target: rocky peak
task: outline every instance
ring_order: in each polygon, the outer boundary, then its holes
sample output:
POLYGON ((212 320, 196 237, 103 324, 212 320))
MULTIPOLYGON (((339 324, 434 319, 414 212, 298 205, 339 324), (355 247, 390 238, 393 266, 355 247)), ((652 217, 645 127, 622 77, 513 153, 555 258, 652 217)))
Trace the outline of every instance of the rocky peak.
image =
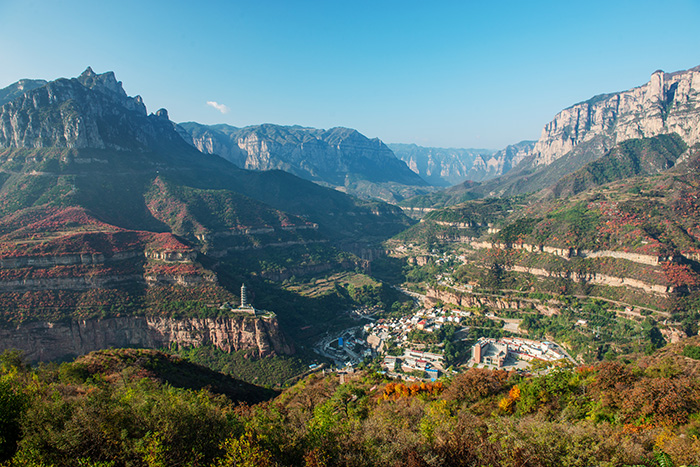
POLYGON ((110 71, 100 74, 96 74, 89 66, 76 80, 86 88, 97 91, 115 100, 130 110, 137 112, 143 115, 146 115, 146 109, 141 96, 129 97, 123 88, 121 81, 117 81, 114 72, 110 71))
POLYGON ((556 115, 553 120, 544 127, 540 138, 533 149, 534 166, 546 166, 573 150, 576 146, 594 139, 598 140, 597 147, 609 148, 627 139, 652 137, 662 134, 678 133, 689 146, 700 141, 700 66, 689 70, 670 73, 658 70, 652 74, 648 83, 630 90, 597 96, 568 108, 556 115))
POLYGON ((181 139, 167 118, 167 112, 162 108, 154 118, 147 118, 147 111, 140 96, 128 97, 113 72, 97 74, 89 67, 77 78, 56 80, 19 94, 14 91, 15 98, 0 107, 0 147, 33 148, 47 147, 113 149, 143 151, 154 146, 159 141, 181 139))
POLYGON ((98 91, 106 93, 113 93, 125 98, 127 95, 122 86, 122 82, 116 80, 114 73, 110 71, 101 74, 97 74, 89 67, 76 79, 87 88, 98 90, 98 91))

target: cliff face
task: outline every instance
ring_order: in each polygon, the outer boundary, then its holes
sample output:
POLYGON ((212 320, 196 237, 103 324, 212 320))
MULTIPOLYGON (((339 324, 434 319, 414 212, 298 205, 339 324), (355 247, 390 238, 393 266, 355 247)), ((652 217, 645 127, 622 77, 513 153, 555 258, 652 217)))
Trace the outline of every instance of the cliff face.
POLYGON ((0 329, 0 350, 17 349, 24 351, 29 361, 47 361, 71 357, 110 347, 140 347, 151 348, 166 347, 173 343, 186 346, 212 345, 223 351, 253 350, 261 356, 277 354, 294 354, 294 348, 287 343, 280 331, 276 318, 227 317, 223 318, 195 318, 179 319, 156 317, 124 317, 76 321, 65 323, 36 322, 22 325, 14 329, 0 329))
POLYGON ((531 141, 523 141, 498 151, 479 149, 434 148, 418 146, 414 144, 388 144, 389 148, 414 171, 430 183, 437 186, 449 186, 464 182, 465 180, 482 181, 503 175, 529 155, 535 142, 531 141))
POLYGON ((625 140, 635 138, 651 137, 662 134, 678 133, 688 146, 700 142, 700 66, 689 70, 672 73, 657 71, 653 73, 649 82, 642 86, 626 91, 598 96, 561 111, 552 121, 545 126, 533 150, 535 166, 548 165, 574 149, 577 145, 598 138, 604 141, 606 148, 625 140))
POLYGON ((6 90, 10 99, 0 107, 0 148, 64 148, 81 149, 85 148, 142 151, 177 140, 184 144, 168 119, 167 111, 161 109, 156 114, 148 115, 144 104, 140 96, 129 98, 112 72, 97 74, 90 67, 77 78, 57 80, 38 86, 42 81, 32 81, 13 93, 6 90))
POLYGON ((20 96, 25 92, 38 88, 47 84, 47 81, 43 80, 23 79, 5 88, 0 90, 0 106, 15 99, 20 96))
POLYGON ((204 153, 220 155, 242 168, 253 170, 267 170, 280 169, 311 181, 320 182, 345 189, 355 194, 391 200, 392 196, 402 196, 402 191, 409 187, 415 189, 428 187, 427 183, 411 170, 379 139, 370 139, 355 130, 346 128, 334 128, 327 130, 294 126, 283 126, 267 124, 242 128, 220 125, 207 126, 190 122, 180 124, 178 130, 184 139, 204 153), (380 188, 387 190, 387 194, 382 195, 380 188))
POLYGON ((439 148, 431 147, 424 147, 413 144, 389 144, 388 146, 400 160, 404 161, 410 169, 435 186, 450 186, 462 182, 467 179, 480 180, 480 174, 474 172, 476 166, 483 163, 484 159, 488 160, 493 151, 484 149, 439 148))

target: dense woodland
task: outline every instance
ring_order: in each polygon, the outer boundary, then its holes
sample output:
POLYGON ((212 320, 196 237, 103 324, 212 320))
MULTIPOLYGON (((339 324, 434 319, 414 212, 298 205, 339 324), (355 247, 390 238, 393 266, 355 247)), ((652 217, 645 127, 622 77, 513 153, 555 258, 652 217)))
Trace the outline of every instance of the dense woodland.
POLYGON ((320 466, 591 466, 676 466, 700 463, 700 347, 696 338, 648 356, 575 368, 551 367, 533 374, 475 369, 431 383, 406 383, 387 380, 376 372, 360 371, 346 376, 312 374, 278 395, 155 351, 117 350, 96 352, 68 363, 27 367, 16 352, 2 354, 0 385, 0 452, 5 466, 320 466))

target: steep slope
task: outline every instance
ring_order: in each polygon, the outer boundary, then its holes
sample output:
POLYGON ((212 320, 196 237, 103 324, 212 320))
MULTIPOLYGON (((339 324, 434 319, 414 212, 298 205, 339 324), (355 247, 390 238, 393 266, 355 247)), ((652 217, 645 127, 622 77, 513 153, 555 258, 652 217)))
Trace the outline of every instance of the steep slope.
MULTIPOLYGON (((235 310, 242 271, 226 275, 225 284, 219 281, 220 258, 232 265, 244 251, 275 250, 274 256, 286 255, 289 265, 305 259, 304 253, 288 247, 312 245, 332 258, 339 246, 364 249, 411 224, 399 209, 380 202, 360 200, 280 171, 257 172, 240 169, 216 155, 203 154, 182 139, 164 109, 149 115, 140 97, 128 97, 112 73, 96 74, 89 67, 79 78, 61 79, 19 92, 16 86, 2 95, 17 95, 0 108, 0 323, 17 327, 4 334, 3 343, 34 344, 30 350, 38 358, 55 358, 112 345, 212 345, 226 351, 249 349, 260 355, 294 352, 279 330, 274 314, 241 313, 235 310)), ((358 264, 360 259, 348 254, 348 264, 358 264)))
POLYGON ((0 106, 15 99, 27 91, 46 85, 48 81, 42 80, 38 80, 24 79, 10 85, 4 89, 0 89, 0 106))
POLYGON ((223 125, 207 126, 190 122, 179 124, 180 134, 202 152, 219 155, 244 168, 252 170, 263 170, 280 169, 309 180, 340 188, 355 195, 382 199, 393 202, 418 193, 425 192, 429 185, 393 155, 391 150, 378 139, 369 139, 355 130, 346 128, 334 128, 327 130, 294 126, 289 127, 269 124, 240 128, 223 125))
POLYGON ((553 186, 545 190, 545 194, 551 193, 553 197, 565 198, 586 190, 603 184, 636 176, 653 175, 669 169, 674 166, 683 153, 687 150, 687 146, 677 134, 670 135, 660 135, 650 138, 634 139, 626 140, 616 146, 602 157, 588 164, 577 171, 562 178, 553 186))
POLYGON ((480 149, 432 148, 418 146, 414 144, 388 144, 389 148, 415 172, 432 184, 438 186, 450 186, 466 181, 484 181, 505 174, 529 154, 534 142, 525 141, 509 146, 499 151, 480 149))
POLYGON ((700 66, 684 71, 665 73, 659 70, 653 73, 649 82, 642 86, 617 93, 599 95, 561 111, 543 128, 541 136, 532 149, 521 153, 521 162, 499 177, 476 184, 467 182, 449 189, 447 196, 441 193, 420 196, 416 199, 407 200, 401 205, 427 207, 445 205, 445 200, 460 202, 470 198, 494 196, 508 196, 536 192, 556 183, 563 177, 575 172, 594 160, 598 159, 621 143, 629 139, 650 138, 661 135, 677 134, 686 145, 691 146, 700 141, 700 66))
MULTIPOLYGON (((12 181, 12 176, 29 177, 40 190, 59 190, 50 187, 44 178, 67 177, 58 185, 67 187, 66 192, 100 213, 118 219, 120 210, 130 205, 133 212, 119 221, 128 222, 140 210, 141 214, 133 224, 149 222, 167 229, 151 215, 140 196, 158 175, 193 188, 227 190, 258 199, 278 209, 290 210, 314 223, 320 218, 321 228, 335 237, 348 237, 356 240, 363 235, 366 225, 356 219, 349 223, 331 214, 353 211, 355 215, 375 220, 376 216, 388 216, 378 221, 395 225, 385 233, 402 229, 408 221, 397 209, 360 201, 293 176, 286 176, 273 172, 263 173, 241 170, 217 156, 203 154, 182 140, 164 109, 148 116, 140 97, 132 98, 126 95, 112 73, 97 75, 89 69, 77 79, 60 79, 24 94, 0 108, 0 146, 5 182, 12 181), (95 196, 95 190, 106 190, 102 196, 95 196), (72 185, 78 179, 84 190, 72 185), (299 200, 292 193, 300 193, 299 200)), ((34 203, 43 193, 33 193, 32 200, 24 199, 22 203, 34 203)), ((16 183, 5 187, 11 192, 16 183)))
POLYGON ((534 166, 546 166, 566 154, 581 143, 600 137, 610 146, 625 140, 635 138, 651 137, 661 134, 678 133, 688 146, 700 142, 700 131, 697 126, 700 121, 700 66, 684 71, 666 73, 660 70, 653 73, 649 82, 642 86, 626 91, 616 93, 600 95, 561 111, 553 120, 544 127, 540 138, 533 149, 534 166))

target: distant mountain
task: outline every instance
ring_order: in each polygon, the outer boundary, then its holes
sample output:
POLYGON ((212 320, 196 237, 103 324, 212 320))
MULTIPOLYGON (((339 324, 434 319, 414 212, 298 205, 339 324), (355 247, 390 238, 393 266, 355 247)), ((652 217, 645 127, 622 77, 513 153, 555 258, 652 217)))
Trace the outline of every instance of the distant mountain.
POLYGON ((499 176, 507 172, 527 155, 535 142, 523 141, 499 151, 483 149, 439 148, 423 147, 413 144, 389 144, 388 147, 415 172, 433 185, 446 187, 459 184, 467 180, 472 181, 483 181, 499 176))
POLYGON ((416 173, 433 185, 438 186, 451 186, 466 180, 474 165, 475 160, 483 155, 488 156, 494 152, 490 150, 478 149, 444 148, 424 147, 413 144, 403 144, 394 143, 386 145, 396 154, 396 157, 403 161, 416 173))
POLYGON ((353 129, 339 127, 326 130, 296 126, 283 126, 268 124, 239 128, 226 125, 207 126, 192 122, 179 124, 181 136, 204 153, 219 155, 243 168, 251 170, 265 170, 280 169, 306 179, 340 189, 354 195, 366 198, 376 198, 391 202, 395 202, 409 196, 430 191, 428 183, 409 169, 402 161, 398 160, 389 148, 378 139, 370 139, 353 129))

